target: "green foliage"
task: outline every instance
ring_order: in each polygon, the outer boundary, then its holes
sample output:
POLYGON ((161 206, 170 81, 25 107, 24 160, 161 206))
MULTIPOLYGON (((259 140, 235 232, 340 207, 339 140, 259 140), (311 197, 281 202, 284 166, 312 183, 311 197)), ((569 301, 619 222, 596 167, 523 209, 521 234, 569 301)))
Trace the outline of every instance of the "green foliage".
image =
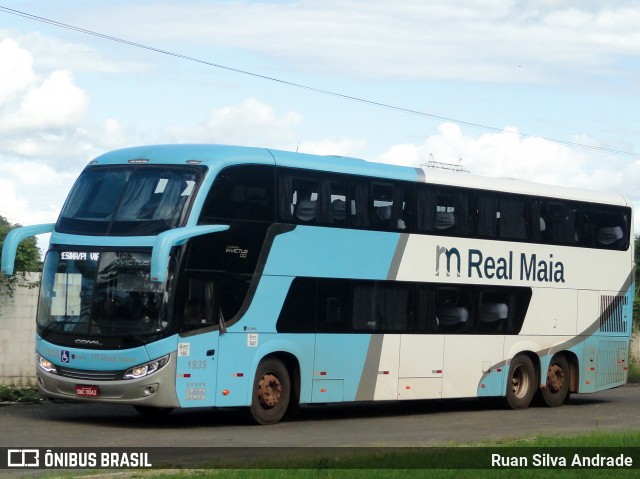
POLYGON ((42 398, 37 388, 30 387, 22 388, 6 385, 0 385, 0 402, 4 401, 15 402, 26 402, 30 403, 41 402, 42 398))
POLYGON ((639 364, 632 358, 630 363, 628 379, 628 383, 640 383, 640 364, 639 364))
MULTIPOLYGON (((15 289, 19 287, 34 288, 38 287, 39 283, 28 280, 27 273, 40 271, 40 252, 37 243, 37 239, 33 237, 26 239, 20 243, 16 253, 15 275, 11 277, 0 276, 0 285, 4 285, 10 297, 14 297, 15 289)), ((18 224, 12 224, 4 217, 0 215, 0 250, 1 250, 6 236, 12 229, 22 226, 18 224)))
MULTIPOLYGON (((633 330, 637 333, 640 329, 640 285, 636 285, 636 289, 634 301, 633 306, 633 330)), ((635 250, 634 254, 635 270, 635 275, 636 281, 640 281, 640 236, 635 236, 635 250)))

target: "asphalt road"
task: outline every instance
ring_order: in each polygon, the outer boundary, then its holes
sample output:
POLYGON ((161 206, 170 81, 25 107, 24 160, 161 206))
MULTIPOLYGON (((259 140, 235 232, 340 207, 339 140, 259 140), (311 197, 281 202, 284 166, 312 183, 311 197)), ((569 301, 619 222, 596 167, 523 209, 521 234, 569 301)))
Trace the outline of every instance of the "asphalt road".
POLYGON ((101 404, 73 403, 16 404, 0 406, 0 447, 160 447, 177 446, 200 447, 259 447, 432 446, 461 442, 468 443, 505 438, 525 438, 554 434, 578 434, 591 431, 611 431, 640 430, 640 385, 630 385, 625 387, 589 395, 573 395, 568 404, 558 408, 534 407, 516 411, 505 409, 499 401, 479 399, 355 404, 302 407, 299 416, 294 420, 271 426, 255 426, 247 423, 243 411, 206 409, 174 411, 171 415, 153 419, 140 416, 130 407, 101 404))

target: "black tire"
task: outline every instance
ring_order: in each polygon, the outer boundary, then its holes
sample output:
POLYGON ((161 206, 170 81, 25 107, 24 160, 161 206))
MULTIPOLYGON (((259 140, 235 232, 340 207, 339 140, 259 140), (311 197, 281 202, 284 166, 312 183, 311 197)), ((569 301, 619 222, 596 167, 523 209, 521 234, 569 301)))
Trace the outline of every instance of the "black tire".
POLYGON ((254 380, 252 398, 250 409, 251 418, 258 424, 263 425, 269 425, 278 423, 284 416, 287 412, 291 396, 291 385, 289 373, 284 364, 278 358, 265 358, 258 366, 254 380))
POLYGON ((147 417, 160 417, 165 416, 171 413, 174 408, 168 407, 163 407, 141 406, 134 406, 134 409, 141 415, 147 417))
POLYGON ((541 388, 541 395, 545 404, 550 407, 559 407, 566 401, 569 392, 570 376, 569 363, 563 354, 557 354, 552 358, 547 371, 547 378, 545 386, 541 388))
POLYGON ((511 361, 507 380, 506 397, 508 406, 513 409, 523 409, 529 406, 537 389, 537 385, 535 369, 533 363, 529 357, 525 355, 521 355, 514 357, 511 361))

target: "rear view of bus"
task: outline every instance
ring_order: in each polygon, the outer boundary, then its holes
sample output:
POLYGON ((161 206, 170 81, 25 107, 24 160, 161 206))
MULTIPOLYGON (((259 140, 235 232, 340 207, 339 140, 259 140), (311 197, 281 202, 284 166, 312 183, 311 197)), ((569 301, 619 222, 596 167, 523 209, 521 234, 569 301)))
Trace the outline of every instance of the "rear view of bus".
POLYGON ((438 399, 489 396, 505 400, 513 408, 528 407, 537 391, 548 406, 559 406, 573 393, 589 393, 623 385, 627 378, 634 282, 632 212, 628 202, 616 195, 461 175, 426 174, 420 169, 378 164, 350 158, 316 156, 264 149, 210 145, 168 145, 130 148, 107 153, 92 161, 75 182, 56 224, 16 228, 6 237, 2 258, 2 272, 12 274, 17 244, 27 236, 51 231, 50 247, 44 262, 37 315, 37 382, 47 397, 133 405, 142 413, 155 414, 186 407, 246 407, 257 424, 274 424, 302 404, 380 400, 438 399))

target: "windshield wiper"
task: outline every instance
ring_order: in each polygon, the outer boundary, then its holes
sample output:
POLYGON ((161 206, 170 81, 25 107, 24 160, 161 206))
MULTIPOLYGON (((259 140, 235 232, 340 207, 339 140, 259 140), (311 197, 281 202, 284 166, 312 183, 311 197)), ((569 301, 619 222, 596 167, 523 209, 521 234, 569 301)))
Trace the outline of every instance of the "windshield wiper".
MULTIPOLYGON (((40 333, 40 336, 44 338, 56 328, 59 326, 70 325, 76 325, 86 324, 79 321, 71 321, 68 320, 64 321, 50 321, 48 325, 44 327, 40 333)), ((64 332, 66 331, 61 331, 64 332)))

